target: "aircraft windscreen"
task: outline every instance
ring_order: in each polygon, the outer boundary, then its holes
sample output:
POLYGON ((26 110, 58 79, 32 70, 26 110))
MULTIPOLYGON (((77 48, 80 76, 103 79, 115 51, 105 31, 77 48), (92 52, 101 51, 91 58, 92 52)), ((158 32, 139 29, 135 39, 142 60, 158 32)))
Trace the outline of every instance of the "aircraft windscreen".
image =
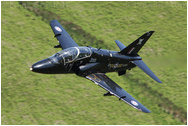
POLYGON ((59 64, 64 62, 65 63, 74 62, 72 61, 83 59, 91 56, 91 50, 89 48, 85 47, 70 47, 72 48, 65 49, 59 52, 52 56, 52 58, 51 58, 54 63, 59 64))
POLYGON ((80 47, 78 48, 80 53, 79 54, 78 59, 86 58, 87 57, 91 56, 91 50, 87 47, 80 47))
POLYGON ((77 58, 78 54, 79 53, 77 49, 73 47, 74 48, 71 48, 65 49, 59 52, 60 56, 63 58, 65 63, 71 62, 75 60, 77 58))

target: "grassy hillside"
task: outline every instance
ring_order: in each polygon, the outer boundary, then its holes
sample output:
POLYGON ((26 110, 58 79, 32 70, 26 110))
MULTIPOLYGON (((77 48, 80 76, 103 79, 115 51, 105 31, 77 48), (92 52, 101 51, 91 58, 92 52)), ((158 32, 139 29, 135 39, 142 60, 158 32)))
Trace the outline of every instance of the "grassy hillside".
POLYGON ((170 52, 171 54, 175 50, 181 53, 186 51, 186 38, 181 36, 186 36, 186 29, 187 31, 186 22, 186 2, 112 2, 80 2, 54 2, 38 3, 42 9, 45 9, 57 14, 63 19, 70 21, 80 26, 82 29, 95 36, 99 39, 103 39, 106 43, 110 45, 117 49, 119 48, 114 44, 114 40, 118 39, 127 45, 145 32, 151 30, 156 31, 155 35, 152 39, 141 52, 145 52, 147 50, 148 53, 166 54, 170 52), (178 50, 180 46, 183 50, 178 50), (175 41, 178 40, 178 42, 175 41))
POLYGON ((163 2, 158 4, 151 2, 142 2, 142 4, 131 2, 46 2, 29 2, 22 6, 17 2, 2 2, 2 23, 2 41, 2 100, 1 99, 2 107, 2 124, 97 124, 156 124, 185 124, 186 120, 186 93, 186 45, 186 2, 163 2), (153 112, 149 115, 136 110, 122 102, 118 102, 118 99, 114 97, 101 97, 105 91, 86 79, 78 77, 75 75, 46 75, 33 73, 29 71, 29 67, 34 63, 51 55, 59 50, 52 48, 57 42, 50 28, 48 20, 57 17, 60 21, 64 21, 65 28, 79 45, 90 45, 96 47, 102 46, 104 48, 118 50, 114 43, 114 39, 118 39, 127 45, 148 30, 155 30, 156 32, 140 52, 144 60, 159 77, 163 81, 163 85, 157 83, 147 77, 141 70, 137 69, 131 70, 126 76, 118 77, 116 73, 112 73, 107 75, 153 112))
MULTIPOLYGON (((118 39, 127 45, 141 35, 147 31, 152 30, 156 31, 149 41, 139 53, 147 63, 154 70, 157 75, 159 75, 163 82, 168 85, 160 89, 161 85, 157 85, 153 87, 152 81, 148 81, 148 79, 145 79, 150 86, 156 89, 161 93, 170 98, 170 100, 178 100, 175 104, 182 107, 186 110, 186 102, 182 99, 186 99, 186 54, 187 50, 186 45, 187 40, 186 39, 187 29, 186 18, 186 2, 33 2, 35 3, 29 2, 24 5, 24 6, 37 13, 42 16, 46 15, 37 12, 39 7, 42 11, 47 10, 52 12, 60 17, 60 19, 71 21, 79 26, 85 31, 96 37, 99 40, 103 40, 104 44, 96 45, 95 41, 95 47, 103 46, 101 47, 109 49, 114 49, 118 50, 118 48, 114 42, 114 40, 118 39), (185 79, 172 78, 172 76, 180 76, 185 79), (176 94, 172 91, 175 87, 178 93, 176 94), (176 99, 176 96, 180 94, 181 92, 180 98, 176 99), (152 58, 154 55, 156 59, 152 58), (171 77, 170 80, 167 76, 171 77), (158 69, 159 66, 162 69, 158 69), (181 88, 176 88, 177 86, 181 88), (175 97, 172 97, 173 94, 175 97)), ((92 41, 87 42, 88 45, 93 45, 92 41)), ((140 75, 136 74, 134 78, 139 78, 140 75)), ((53 19, 54 17, 49 16, 48 19, 53 19)), ((76 41, 79 43, 81 41, 76 41)), ((145 73, 140 73, 144 75, 145 73)))

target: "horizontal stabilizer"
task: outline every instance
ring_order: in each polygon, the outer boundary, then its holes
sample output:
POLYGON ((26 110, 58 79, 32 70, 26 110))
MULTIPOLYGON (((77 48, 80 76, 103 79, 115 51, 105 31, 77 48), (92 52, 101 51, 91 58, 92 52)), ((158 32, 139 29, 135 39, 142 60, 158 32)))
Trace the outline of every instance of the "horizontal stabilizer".
POLYGON ((147 74, 156 81, 160 83, 162 83, 158 78, 148 67, 142 60, 135 60, 132 62, 147 74))
POLYGON ((115 40, 115 41, 117 45, 120 49, 121 50, 122 50, 127 47, 118 40, 115 40))

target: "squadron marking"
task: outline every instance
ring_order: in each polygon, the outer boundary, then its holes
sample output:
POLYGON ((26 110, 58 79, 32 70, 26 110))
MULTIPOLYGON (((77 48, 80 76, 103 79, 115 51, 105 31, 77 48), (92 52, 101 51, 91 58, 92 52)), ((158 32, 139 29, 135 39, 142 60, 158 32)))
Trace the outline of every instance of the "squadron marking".
POLYGON ((141 45, 143 40, 145 39, 139 39, 139 41, 137 45, 141 45))

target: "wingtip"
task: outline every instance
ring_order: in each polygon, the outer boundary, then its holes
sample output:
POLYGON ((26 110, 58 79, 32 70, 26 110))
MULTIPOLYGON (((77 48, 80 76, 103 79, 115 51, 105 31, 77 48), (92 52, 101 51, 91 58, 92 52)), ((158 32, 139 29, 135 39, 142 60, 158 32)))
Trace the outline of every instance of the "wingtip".
POLYGON ((146 113, 151 113, 151 111, 147 109, 147 110, 142 111, 146 113))
POLYGON ((155 80, 159 83, 162 83, 162 81, 157 78, 157 80, 155 80))
POLYGON ((146 108, 142 108, 144 109, 137 109, 140 111, 146 113, 151 113, 151 111, 146 108))
POLYGON ((145 112, 148 113, 153 113, 151 111, 147 111, 149 112, 145 112))
POLYGON ((120 41, 119 40, 115 40, 116 43, 120 41))
POLYGON ((54 21, 58 21, 54 19, 55 20, 51 20, 50 22, 54 21))
POLYGON ((54 24, 58 22, 59 23, 57 20, 51 20, 50 23, 50 25, 54 24))

